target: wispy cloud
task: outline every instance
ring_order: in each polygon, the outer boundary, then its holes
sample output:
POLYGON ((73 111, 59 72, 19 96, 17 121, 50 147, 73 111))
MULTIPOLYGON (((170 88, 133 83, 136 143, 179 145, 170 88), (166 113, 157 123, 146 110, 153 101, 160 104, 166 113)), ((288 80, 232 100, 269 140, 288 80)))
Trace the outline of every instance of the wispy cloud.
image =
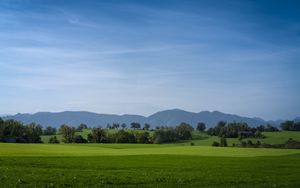
POLYGON ((208 110, 216 110, 253 116, 262 116, 266 119, 280 115, 290 117, 298 112, 295 104, 299 104, 300 84, 297 77, 299 70, 299 20, 295 12, 283 14, 278 22, 278 16, 267 9, 259 9, 260 3, 256 2, 239 3, 234 1, 229 4, 222 2, 218 6, 205 2, 191 1, 184 3, 175 0, 171 5, 165 2, 123 1, 118 3, 98 1, 88 3, 79 0, 71 3, 51 1, 41 3, 37 1, 0 1, 0 8, 0 99, 0 113, 15 112, 31 112, 39 110, 49 111, 70 110, 88 110, 115 113, 135 113, 148 114, 154 111, 174 107, 193 111, 208 110), (268 108, 283 110, 269 112, 268 108))

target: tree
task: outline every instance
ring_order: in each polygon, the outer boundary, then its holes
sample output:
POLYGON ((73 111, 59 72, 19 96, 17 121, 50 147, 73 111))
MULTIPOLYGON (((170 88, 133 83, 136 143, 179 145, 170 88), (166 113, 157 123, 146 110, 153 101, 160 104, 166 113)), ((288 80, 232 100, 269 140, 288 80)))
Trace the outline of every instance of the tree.
POLYGON ((22 143, 26 142, 26 139, 24 138, 25 134, 25 128, 23 124, 17 121, 11 119, 9 120, 3 121, 1 126, 0 129, 0 141, 3 142, 13 142, 22 143))
POLYGON ((150 136, 149 132, 143 131, 145 132, 137 133, 136 136, 136 142, 139 143, 149 143, 150 137, 150 136))
POLYGON ((205 123, 201 122, 200 121, 197 125, 197 128, 195 128, 199 131, 203 131, 207 128, 206 127, 205 123))
POLYGON ((283 129, 281 130, 296 131, 300 131, 300 122, 290 121, 286 121, 282 123, 280 127, 283 129))
POLYGON ((80 135, 76 135, 74 138, 74 142, 77 143, 87 143, 88 141, 80 135))
POLYGON ((212 146, 217 146, 215 147, 220 146, 220 143, 219 143, 215 141, 212 143, 212 146))
POLYGON ((117 123, 113 123, 112 128, 113 129, 117 129, 121 126, 117 123))
POLYGON ((39 136, 41 136, 43 131, 42 130, 42 126, 34 123, 32 123, 26 126, 25 127, 25 138, 26 142, 31 143, 41 143, 42 141, 41 142, 41 137, 39 136))
POLYGON ((59 143, 59 141, 56 136, 52 136, 54 137, 50 137, 49 142, 50 143, 54 144, 59 143))
POLYGON ((43 131, 43 135, 55 135, 56 133, 56 128, 49 126, 47 126, 43 131))
MULTIPOLYGON (((228 138, 238 138, 239 136, 242 138, 254 137, 254 135, 257 130, 258 129, 249 127, 247 123, 243 122, 236 122, 228 123, 221 121, 214 127, 208 129, 207 134, 214 136, 216 136, 228 138)), ((261 126, 260 129, 262 128, 261 126)))
POLYGON ((75 128, 64 124, 64 126, 63 124, 60 128, 60 132, 62 135, 64 139, 62 140, 66 143, 72 143, 74 140, 75 132, 75 128))
POLYGON ((78 126, 77 131, 81 132, 83 129, 87 129, 88 128, 86 124, 82 123, 78 126))
POLYGON ((258 129, 255 133, 255 138, 265 138, 265 137, 258 129))
POLYGON ((280 128, 281 126, 282 130, 293 130, 294 122, 295 121, 286 121, 282 123, 281 122, 280 128))
POLYGON ((132 132, 128 132, 124 130, 120 130, 114 134, 115 142, 118 143, 135 143, 135 137, 133 133, 132 132))
POLYGON ((146 123, 145 122, 143 129, 145 130, 149 130, 150 126, 150 124, 146 123))
POLYGON ((279 131, 278 128, 275 127, 270 125, 271 124, 267 124, 267 126, 266 126, 264 131, 267 132, 275 132, 279 131))
POLYGON ((167 143, 174 142, 179 140, 179 137, 176 131, 174 130, 176 129, 171 128, 169 129, 158 129, 154 132, 153 137, 153 142, 157 144, 163 143, 167 143))
POLYGON ((227 147, 228 146, 227 141, 227 139, 223 137, 221 137, 220 140, 220 146, 225 147, 227 147))
POLYGON ((131 128, 136 129, 140 129, 141 127, 140 123, 134 122, 131 123, 131 128))
POLYGON ((294 130, 296 131, 300 131, 300 122, 294 122, 294 130))
POLYGON ((122 129, 124 129, 128 126, 124 123, 121 124, 122 129))
POLYGON ((106 140, 106 131, 104 129, 98 128, 94 128, 88 136, 88 141, 91 142, 98 143, 102 143, 106 142, 107 138, 106 140))
POLYGON ((193 128, 192 126, 188 124, 183 122, 184 123, 182 123, 178 126, 175 128, 175 130, 177 133, 179 137, 179 139, 184 139, 182 140, 191 139, 192 135, 193 128))

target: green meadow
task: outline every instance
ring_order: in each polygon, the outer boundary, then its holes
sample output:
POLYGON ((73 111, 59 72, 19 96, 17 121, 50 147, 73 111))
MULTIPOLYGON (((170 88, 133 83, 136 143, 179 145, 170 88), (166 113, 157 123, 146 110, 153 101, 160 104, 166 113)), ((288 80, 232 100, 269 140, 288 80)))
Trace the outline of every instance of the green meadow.
MULTIPOLYGON (((209 146, 213 140, 218 140, 218 138, 209 136, 204 133, 195 132, 192 140, 173 144, 54 144, 24 144, 0 143, 0 187, 124 187, 242 187, 300 187, 300 150, 294 149, 247 148, 229 147, 213 147, 209 146), (194 146, 190 146, 190 142, 195 142, 194 146)), ((266 142, 275 143, 290 137, 296 140, 300 138, 298 132, 273 132, 264 134, 268 137, 262 140, 266 142)), ((87 135, 88 130, 76 134, 87 135)), ((228 141, 234 143, 235 139, 228 141)))
POLYGON ((300 173, 300 150, 251 148, 230 148, 203 146, 180 146, 173 144, 158 145, 128 144, 59 144, 55 145, 47 144, 14 144, 0 143, 0 167, 1 173, 0 177, 1 187, 122 187, 300 187, 299 177, 300 173))

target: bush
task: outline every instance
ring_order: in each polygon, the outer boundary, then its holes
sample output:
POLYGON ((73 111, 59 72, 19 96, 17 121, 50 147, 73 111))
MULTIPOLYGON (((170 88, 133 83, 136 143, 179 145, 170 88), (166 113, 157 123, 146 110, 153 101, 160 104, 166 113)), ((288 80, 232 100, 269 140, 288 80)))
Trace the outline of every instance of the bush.
POLYGON ((227 141, 227 139, 223 137, 221 137, 220 142, 220 146, 225 147, 227 147, 228 146, 227 141))
POLYGON ((285 144, 285 147, 291 149, 300 149, 300 142, 292 139, 291 137, 285 144))
POLYGON ((50 137, 49 142, 50 143, 55 144, 60 143, 56 136, 52 136, 54 137, 50 137))
POLYGON ((88 141, 80 135, 76 135, 74 139, 74 142, 77 143, 87 143, 88 141))
POLYGON ((212 147, 213 146, 217 147, 220 146, 220 143, 219 143, 215 141, 212 143, 212 147))
POLYGON ((107 134, 105 130, 101 128, 93 128, 91 132, 91 133, 88 134, 88 140, 89 142, 98 143, 103 143, 107 142, 108 138, 107 139, 107 134))

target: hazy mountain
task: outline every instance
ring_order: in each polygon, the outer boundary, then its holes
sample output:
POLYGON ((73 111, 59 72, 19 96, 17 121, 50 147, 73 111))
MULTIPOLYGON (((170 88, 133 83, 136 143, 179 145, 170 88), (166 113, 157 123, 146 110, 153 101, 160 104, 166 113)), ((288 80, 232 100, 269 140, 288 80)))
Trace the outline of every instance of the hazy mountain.
POLYGON ((209 127, 215 126, 219 121, 236 122, 245 122, 252 126, 256 126, 261 124, 265 124, 269 123, 275 125, 279 125, 282 120, 276 121, 266 121, 260 118, 253 118, 243 117, 236 115, 231 114, 227 114, 217 111, 210 112, 208 111, 203 111, 198 113, 190 112, 178 109, 169 110, 161 111, 147 117, 142 116, 138 115, 123 115, 103 114, 99 114, 90 112, 82 111, 68 111, 55 113, 47 112, 40 112, 33 114, 19 114, 8 116, 3 117, 3 119, 12 119, 20 121, 26 124, 33 122, 35 122, 44 126, 53 126, 57 127, 63 124, 67 124, 76 126, 80 124, 80 123, 84 123, 92 127, 98 126, 100 125, 104 127, 108 124, 117 123, 125 123, 129 126, 131 122, 138 122, 142 124, 149 123, 152 127, 159 126, 174 126, 184 122, 188 123, 194 126, 200 121, 205 123, 209 127))
POLYGON ((12 119, 20 121, 26 124, 28 123, 35 122, 44 126, 52 126, 57 127, 63 124, 73 125, 77 126, 81 123, 84 123, 88 125, 93 127, 101 125, 101 126, 105 126, 109 123, 114 123, 112 122, 118 123, 122 122, 123 123, 129 124, 134 121, 144 123, 145 117, 136 115, 121 115, 123 116, 108 114, 98 114, 90 112, 80 111, 67 111, 63 112, 54 113, 48 112, 40 112, 33 114, 15 114, 17 115, 3 117, 3 119, 12 119))

